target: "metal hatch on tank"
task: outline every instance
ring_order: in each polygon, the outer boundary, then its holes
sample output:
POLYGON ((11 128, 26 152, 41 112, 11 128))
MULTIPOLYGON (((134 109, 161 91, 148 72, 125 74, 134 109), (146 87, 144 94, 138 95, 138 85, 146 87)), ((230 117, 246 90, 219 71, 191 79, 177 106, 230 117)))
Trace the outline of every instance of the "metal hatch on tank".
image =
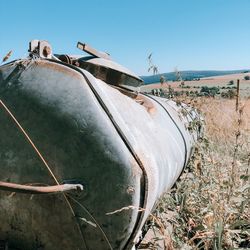
POLYGON ((87 70, 89 72, 94 76, 99 79, 109 84, 118 86, 119 85, 124 85, 138 87, 143 83, 143 80, 134 73, 123 66, 117 63, 112 60, 109 54, 102 52, 100 52, 89 46, 89 45, 78 42, 77 47, 83 51, 89 54, 89 56, 82 57, 80 56, 58 55, 57 56, 59 59, 67 63, 73 64, 78 66, 83 69, 87 70))
POLYGON ((129 70, 111 60, 110 56, 96 50, 85 44, 78 43, 78 47, 91 55, 86 57, 54 54, 49 43, 41 40, 32 40, 30 45, 28 58, 15 60, 0 67, 0 221, 0 242, 10 249, 43 249, 47 250, 64 249, 121 249, 125 250, 134 248, 139 238, 144 224, 163 193, 172 187, 187 163, 193 146, 199 135, 199 129, 189 130, 187 125, 200 117, 194 110, 184 105, 180 107, 173 101, 158 97, 141 94, 127 89, 123 85, 138 86, 142 85, 142 80, 129 70), (185 116, 180 112, 183 108, 187 111, 185 116))

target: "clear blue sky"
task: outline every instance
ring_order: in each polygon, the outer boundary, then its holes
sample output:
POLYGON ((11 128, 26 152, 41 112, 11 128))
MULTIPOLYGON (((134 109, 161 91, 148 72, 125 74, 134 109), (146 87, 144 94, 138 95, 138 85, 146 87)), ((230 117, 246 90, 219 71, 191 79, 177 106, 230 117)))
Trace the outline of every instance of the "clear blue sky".
POLYGON ((115 60, 140 75, 148 74, 147 56, 153 51, 153 61, 158 66, 161 73, 171 71, 177 66, 179 70, 224 69, 237 69, 250 68, 250 0, 110 0, 33 0, 0 0, 0 21, 1 25, 0 40, 0 55, 1 59, 10 49, 14 51, 12 58, 25 56, 28 46, 28 42, 33 39, 41 39, 48 40, 52 45, 55 52, 59 53, 78 54, 82 52, 75 48, 77 40, 88 43, 100 50, 109 52, 115 60))

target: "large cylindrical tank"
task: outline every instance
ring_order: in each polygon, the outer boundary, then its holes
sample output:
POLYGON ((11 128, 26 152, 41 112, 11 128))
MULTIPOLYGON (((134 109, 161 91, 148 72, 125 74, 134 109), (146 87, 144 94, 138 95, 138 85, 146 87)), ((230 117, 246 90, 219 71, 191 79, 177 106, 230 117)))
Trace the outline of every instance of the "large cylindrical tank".
POLYGON ((138 95, 137 99, 132 98, 117 89, 94 77, 89 72, 74 66, 51 60, 41 59, 26 59, 15 61, 0 67, 0 182, 37 186, 53 186, 59 184, 80 184, 85 189, 81 192, 76 192, 45 194, 34 194, 13 192, 0 189, 0 239, 8 242, 10 248, 27 250, 36 249, 54 250, 59 249, 131 249, 135 243, 142 227, 161 195, 173 185, 186 165, 197 135, 189 126, 197 114, 190 112, 186 106, 180 107, 170 100, 152 96, 138 95), (37 153, 35 147, 46 161, 47 167, 37 153))

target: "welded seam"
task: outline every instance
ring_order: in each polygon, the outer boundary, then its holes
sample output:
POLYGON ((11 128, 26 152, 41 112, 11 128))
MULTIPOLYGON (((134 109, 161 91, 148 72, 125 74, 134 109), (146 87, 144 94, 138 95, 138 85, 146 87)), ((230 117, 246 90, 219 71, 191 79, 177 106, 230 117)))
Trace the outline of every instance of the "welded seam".
MULTIPOLYGON (((94 95, 101 106, 109 118, 114 127, 122 140, 125 144, 132 155, 141 169, 143 173, 144 181, 144 186, 143 203, 142 201, 143 206, 139 206, 146 209, 147 200, 148 194, 148 178, 146 170, 142 162, 137 154, 134 150, 132 146, 120 127, 117 123, 106 105, 103 101, 101 97, 83 71, 75 66, 61 62, 50 59, 48 61, 66 66, 78 72, 83 76, 94 95)), ((139 212, 141 213, 136 225, 129 239, 124 248, 125 249, 126 249, 130 246, 129 242, 137 235, 140 225, 141 221, 143 220, 143 216, 144 212, 139 212)))
POLYGON ((161 106, 166 112, 176 127, 180 134, 183 140, 184 144, 185 155, 184 162, 181 174, 180 175, 182 174, 186 165, 187 161, 187 146, 186 141, 183 134, 181 130, 174 119, 173 118, 170 114, 168 110, 162 105, 163 104, 151 96, 146 94, 142 94, 153 100, 161 106))
MULTIPOLYGON (((195 121, 195 117, 194 119, 192 115, 191 116, 191 111, 190 111, 185 107, 182 105, 181 104, 181 109, 185 110, 187 112, 187 116, 189 116, 193 123, 195 121)), ((169 103, 169 100, 165 102, 170 108, 176 112, 177 111, 179 110, 175 110, 169 103)), ((195 141, 195 138, 194 133, 191 133, 191 135, 194 141, 195 141)), ((188 118, 186 116, 186 120, 189 125, 190 123, 190 122, 188 118)), ((195 110, 196 115, 198 116, 197 112, 195 110)), ((185 117, 184 114, 183 116, 185 117)), ((198 135, 198 130, 197 133, 198 135)))

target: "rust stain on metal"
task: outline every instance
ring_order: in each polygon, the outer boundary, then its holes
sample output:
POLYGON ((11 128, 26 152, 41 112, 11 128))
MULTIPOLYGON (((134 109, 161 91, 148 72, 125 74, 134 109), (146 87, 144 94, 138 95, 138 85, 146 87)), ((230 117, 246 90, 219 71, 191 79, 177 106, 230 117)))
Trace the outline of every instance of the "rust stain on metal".
POLYGON ((82 75, 76 71, 72 70, 71 70, 67 67, 61 64, 54 63, 49 61, 37 61, 36 63, 41 67, 47 68, 53 70, 60 72, 70 77, 76 78, 78 79, 82 79, 82 75))
POLYGON ((135 188, 131 186, 130 185, 127 189, 127 193, 129 194, 133 194, 135 192, 135 188))
POLYGON ((123 94, 133 99, 138 103, 142 105, 147 111, 149 113, 152 115, 153 114, 156 112, 156 108, 154 104, 150 99, 145 96, 140 94, 141 93, 132 92, 125 89, 121 88, 117 86, 113 86, 114 88, 118 90, 123 94))
POLYGON ((148 113, 153 114, 157 111, 156 110, 155 106, 151 100, 140 94, 138 94, 138 96, 134 99, 138 102, 144 107, 145 107, 148 113))

